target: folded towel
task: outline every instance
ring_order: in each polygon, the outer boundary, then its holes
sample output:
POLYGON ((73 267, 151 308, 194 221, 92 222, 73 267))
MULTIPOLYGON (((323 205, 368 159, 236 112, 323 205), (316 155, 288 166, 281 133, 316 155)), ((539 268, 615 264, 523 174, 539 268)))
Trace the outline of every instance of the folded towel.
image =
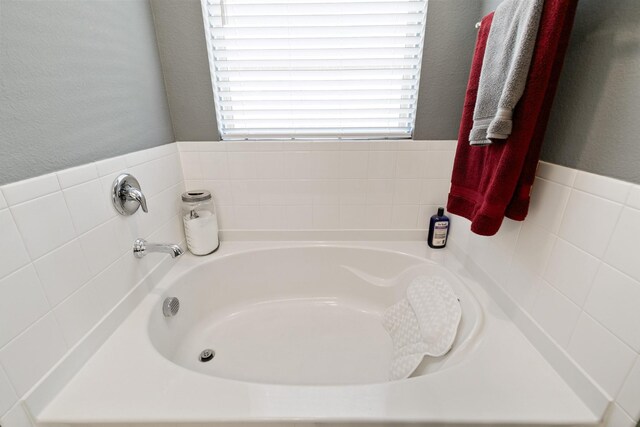
POLYGON ((530 66, 537 35, 544 0, 505 0, 496 9, 490 31, 483 61, 477 98, 473 116, 474 122, 469 137, 470 145, 486 145, 492 143, 491 139, 507 139, 511 133, 513 110, 523 94, 530 66))
POLYGON ((409 377, 421 362, 425 355, 436 357, 446 354, 451 348, 455 339, 462 314, 460 304, 453 290, 444 279, 437 277, 418 276, 412 281, 407 290, 405 299, 386 309, 382 318, 383 325, 392 338, 394 349, 394 355, 390 369, 389 380, 396 380, 409 377))

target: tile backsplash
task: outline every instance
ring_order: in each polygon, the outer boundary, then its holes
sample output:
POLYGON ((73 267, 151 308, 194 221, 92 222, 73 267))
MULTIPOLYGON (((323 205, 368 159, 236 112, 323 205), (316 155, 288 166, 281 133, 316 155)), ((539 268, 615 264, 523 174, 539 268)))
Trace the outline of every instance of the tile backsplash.
MULTIPOLYGON (((186 189, 210 189, 214 196, 222 230, 333 230, 342 234, 351 230, 390 230, 400 236, 400 230, 425 231, 429 217, 446 202, 456 141, 371 141, 365 142, 179 142, 94 163, 0 187, 0 295, 0 420, 3 425, 28 425, 28 418, 18 400, 155 268, 167 257, 159 255, 136 261, 130 253, 134 239, 141 236, 156 241, 183 242, 179 195, 186 189), (112 207, 109 193, 114 177, 125 171, 136 175, 148 200, 149 212, 121 218, 112 207)), ((453 217, 451 241, 476 264, 616 402, 609 414, 609 426, 632 426, 640 417, 640 336, 637 332, 640 316, 640 186, 540 162, 529 216, 523 224, 507 220, 498 235, 488 239, 470 233, 467 220, 453 217)))
POLYGON ((28 425, 28 418, 18 402, 36 383, 146 276, 165 259, 165 254, 137 260, 131 255, 133 242, 138 236, 157 241, 183 242, 184 238, 179 215, 179 196, 184 190, 184 182, 176 143, 73 168, 0 187, 0 251, 3 257, 0 263, 0 399, 0 420, 3 426, 28 425), (139 213, 130 217, 120 217, 111 205, 110 190, 114 178, 121 172, 130 172, 137 177, 148 200, 149 214, 139 213))
POLYGON ((469 258, 489 275, 517 305, 525 312, 594 380, 615 403, 611 409, 607 425, 634 427, 640 418, 640 213, 640 186, 609 178, 541 162, 533 189, 529 216, 523 223, 506 220, 498 235, 488 238, 471 234, 467 219, 453 216, 451 239, 469 258))
POLYGON ((429 217, 434 214, 438 206, 444 206, 447 197, 456 141, 394 141, 364 142, 178 142, 187 189, 208 189, 214 194, 221 228, 228 230, 341 230, 365 229, 408 230, 426 229, 429 217))

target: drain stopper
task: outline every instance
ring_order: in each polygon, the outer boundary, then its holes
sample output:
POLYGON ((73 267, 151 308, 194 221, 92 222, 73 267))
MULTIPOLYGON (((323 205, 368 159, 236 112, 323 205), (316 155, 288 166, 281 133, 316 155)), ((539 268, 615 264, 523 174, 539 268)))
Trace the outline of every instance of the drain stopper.
POLYGON ((214 350, 210 349, 206 349, 201 352, 199 356, 199 360, 202 362, 207 362, 213 359, 215 355, 215 354, 214 350))

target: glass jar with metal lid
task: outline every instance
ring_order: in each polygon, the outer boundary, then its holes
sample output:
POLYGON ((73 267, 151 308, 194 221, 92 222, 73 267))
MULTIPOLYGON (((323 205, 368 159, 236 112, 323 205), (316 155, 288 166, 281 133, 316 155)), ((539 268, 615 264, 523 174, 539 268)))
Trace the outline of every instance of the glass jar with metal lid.
POLYGON ((219 246, 219 241, 217 217, 216 212, 211 193, 206 190, 193 190, 182 193, 182 215, 188 250, 195 255, 207 255, 214 252, 219 246))

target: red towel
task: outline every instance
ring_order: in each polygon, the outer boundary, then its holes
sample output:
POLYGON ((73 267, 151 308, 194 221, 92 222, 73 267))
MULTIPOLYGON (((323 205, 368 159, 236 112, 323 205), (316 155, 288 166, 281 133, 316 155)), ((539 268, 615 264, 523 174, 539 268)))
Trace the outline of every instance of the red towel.
POLYGON ((479 33, 467 90, 459 134, 452 178, 452 183, 447 206, 449 212, 465 217, 472 221, 471 230, 477 234, 491 236, 498 231, 505 216, 517 220, 523 220, 526 216, 529 203, 529 195, 534 178, 542 143, 575 15, 578 0, 546 0, 542 14, 538 35, 525 91, 514 111, 512 135, 505 141, 496 141, 488 146, 470 146, 468 140, 476 98, 481 67, 490 26, 493 16, 489 15, 483 19, 479 33))

